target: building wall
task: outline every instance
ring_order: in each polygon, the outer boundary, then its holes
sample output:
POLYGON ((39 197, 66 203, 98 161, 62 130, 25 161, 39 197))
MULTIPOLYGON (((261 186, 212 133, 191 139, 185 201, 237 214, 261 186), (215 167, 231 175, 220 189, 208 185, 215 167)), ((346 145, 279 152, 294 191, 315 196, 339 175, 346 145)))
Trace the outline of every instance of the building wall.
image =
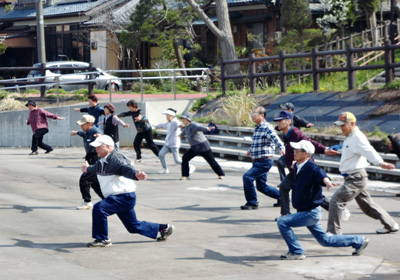
MULTIPOLYGON (((45 135, 44 142, 54 147, 62 147, 83 146, 82 138, 78 136, 70 136, 70 130, 80 130, 80 126, 75 123, 84 115, 79 112, 75 112, 73 108, 80 108, 87 107, 87 104, 81 104, 80 106, 74 105, 61 107, 45 108, 49 112, 66 118, 66 120, 56 120, 48 119, 49 127, 49 133, 45 135)), ((30 126, 26 125, 26 121, 29 115, 28 109, 9 112, 0 112, 0 147, 22 147, 29 148, 31 144, 32 131, 30 126)), ((143 113, 148 117, 151 124, 155 125, 166 121, 165 115, 161 115, 167 108, 172 107, 180 114, 189 109, 192 101, 188 100, 164 100, 162 101, 154 101, 142 103, 138 102, 139 107, 142 108, 143 113)), ((125 122, 131 124, 130 128, 119 127, 120 143, 121 146, 133 146, 133 140, 136 134, 136 130, 131 117, 121 118, 125 122)), ((116 108, 116 113, 125 112, 129 110, 125 103, 116 101, 112 103, 116 108)), ((108 102, 102 102, 100 106, 105 106, 108 102)))
POLYGON ((107 69, 107 59, 106 38, 106 31, 91 31, 90 35, 91 49, 91 61, 95 67, 98 67, 102 69, 107 69), (96 44, 96 49, 93 48, 93 44, 96 44))

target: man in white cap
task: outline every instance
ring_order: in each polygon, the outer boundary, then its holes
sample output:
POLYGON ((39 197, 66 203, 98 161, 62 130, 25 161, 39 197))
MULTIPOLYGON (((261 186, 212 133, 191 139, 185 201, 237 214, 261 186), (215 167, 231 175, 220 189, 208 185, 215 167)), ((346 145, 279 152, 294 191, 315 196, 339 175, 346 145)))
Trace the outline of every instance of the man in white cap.
POLYGON ((325 233, 320 223, 322 214, 320 206, 324 199, 321 186, 325 185, 328 189, 334 186, 327 174, 310 159, 315 150, 314 144, 307 140, 302 140, 299 142, 290 142, 291 147, 294 149, 294 159, 296 162, 294 169, 295 178, 292 193, 292 199, 293 207, 297 209, 297 213, 282 216, 276 221, 281 234, 288 246, 289 250, 287 254, 281 255, 281 260, 300 260, 305 258, 304 251, 291 227, 307 227, 317 241, 324 247, 353 247, 355 250, 352 255, 360 255, 367 246, 369 241, 365 237, 361 236, 331 235, 325 233))
POLYGON ((92 227, 92 237, 96 240, 86 245, 89 247, 107 247, 111 246, 111 242, 108 237, 108 230, 107 217, 116 214, 130 233, 137 233, 151 238, 156 239, 158 234, 161 234, 157 241, 164 241, 173 233, 173 226, 168 224, 158 224, 145 221, 137 221, 136 214, 134 208, 136 201, 135 191, 136 187, 134 180, 146 180, 147 176, 144 172, 134 169, 131 161, 122 154, 114 150, 114 142, 110 136, 106 135, 101 135, 93 142, 89 144, 95 148, 100 159, 94 165, 88 166, 82 166, 82 171, 89 173, 96 173, 100 184, 101 190, 105 198, 94 205, 92 215, 93 224, 92 227))
POLYGON ((166 116, 167 122, 162 123, 154 126, 158 129, 166 129, 166 134, 165 141, 163 146, 160 150, 158 156, 162 165, 163 169, 158 173, 165 174, 169 173, 166 163, 165 159, 165 155, 169 152, 171 152, 173 156, 175 163, 180 165, 182 163, 181 159, 179 155, 179 149, 181 144, 181 140, 180 135, 181 131, 180 127, 181 123, 177 120, 176 115, 176 110, 170 108, 166 109, 162 114, 166 116))
MULTIPOLYGON (((76 123, 81 126, 81 131, 72 130, 69 135, 73 136, 77 135, 83 138, 84 147, 86 152, 85 161, 90 165, 95 164, 98 159, 98 156, 94 147, 88 145, 95 140, 97 136, 102 134, 99 128, 94 125, 95 121, 95 117, 91 115, 86 114, 76 123)), ((79 182, 80 190, 83 200, 84 200, 82 205, 76 207, 77 210, 90 210, 94 207, 91 201, 90 188, 92 188, 100 198, 104 198, 101 192, 99 183, 97 179, 96 174, 90 174, 82 173, 79 182)))
POLYGON ((385 210, 374 202, 367 190, 368 175, 365 169, 368 165, 368 162, 389 170, 394 168, 394 164, 386 163, 370 144, 367 138, 359 129, 356 125, 356 117, 350 112, 344 112, 339 115, 338 119, 334 124, 340 127, 345 138, 342 147, 342 152, 339 168, 339 170, 344 178, 344 183, 333 195, 330 202, 327 232, 333 234, 342 234, 342 229, 341 224, 342 220, 343 210, 347 203, 354 199, 365 214, 372 218, 380 221, 384 227, 375 231, 379 234, 383 234, 398 231, 400 227, 385 210))

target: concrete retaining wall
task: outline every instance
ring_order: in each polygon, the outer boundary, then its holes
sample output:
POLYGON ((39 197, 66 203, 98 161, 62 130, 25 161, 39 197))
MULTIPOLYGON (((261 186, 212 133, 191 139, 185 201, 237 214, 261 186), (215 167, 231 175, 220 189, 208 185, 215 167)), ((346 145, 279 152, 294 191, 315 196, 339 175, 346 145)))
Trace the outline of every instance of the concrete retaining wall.
MULTIPOLYGON (((87 103, 62 107, 44 108, 50 112, 66 118, 66 120, 56 120, 48 119, 49 125, 49 133, 45 135, 44 142, 54 147, 60 147, 83 146, 82 138, 78 136, 70 136, 70 130, 80 130, 80 126, 75 123, 82 117, 83 113, 75 112, 73 108, 80 108, 87 107, 87 103)), ((29 115, 29 110, 25 110, 6 112, 0 112, 0 147, 30 147, 31 143, 32 131, 30 126, 26 125, 26 121, 29 115)), ((164 100, 162 101, 154 101, 139 103, 139 107, 142 108, 143 113, 149 118, 151 124, 155 125, 166 121, 165 115, 160 114, 170 107, 176 109, 179 114, 188 109, 191 104, 192 100, 164 100)), ((134 138, 136 134, 136 130, 131 117, 121 118, 125 122, 131 124, 130 128, 124 128, 119 125, 120 146, 132 146, 134 138)), ((117 114, 129 110, 125 102, 112 102, 116 109, 115 111, 117 114)), ((98 103, 103 106, 108 103, 98 103)))

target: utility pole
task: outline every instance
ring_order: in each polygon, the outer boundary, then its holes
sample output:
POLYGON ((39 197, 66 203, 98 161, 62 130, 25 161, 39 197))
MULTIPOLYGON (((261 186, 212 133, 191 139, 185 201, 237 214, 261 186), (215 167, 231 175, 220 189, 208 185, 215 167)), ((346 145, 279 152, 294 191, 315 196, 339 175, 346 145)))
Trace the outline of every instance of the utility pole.
MULTIPOLYGON (((37 44, 38 58, 38 62, 42 64, 46 62, 45 44, 44 27, 43 6, 42 0, 36 0, 36 20, 37 26, 36 24, 37 34, 37 44)), ((45 86, 41 86, 41 96, 42 98, 45 94, 45 86)))

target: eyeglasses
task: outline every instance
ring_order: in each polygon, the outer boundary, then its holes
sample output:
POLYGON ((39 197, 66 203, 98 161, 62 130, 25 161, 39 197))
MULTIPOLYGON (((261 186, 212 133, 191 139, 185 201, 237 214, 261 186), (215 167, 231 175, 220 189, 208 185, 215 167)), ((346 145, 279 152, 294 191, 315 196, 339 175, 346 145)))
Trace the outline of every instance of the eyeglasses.
POLYGON ((303 149, 294 149, 294 153, 303 152, 307 152, 303 149))

